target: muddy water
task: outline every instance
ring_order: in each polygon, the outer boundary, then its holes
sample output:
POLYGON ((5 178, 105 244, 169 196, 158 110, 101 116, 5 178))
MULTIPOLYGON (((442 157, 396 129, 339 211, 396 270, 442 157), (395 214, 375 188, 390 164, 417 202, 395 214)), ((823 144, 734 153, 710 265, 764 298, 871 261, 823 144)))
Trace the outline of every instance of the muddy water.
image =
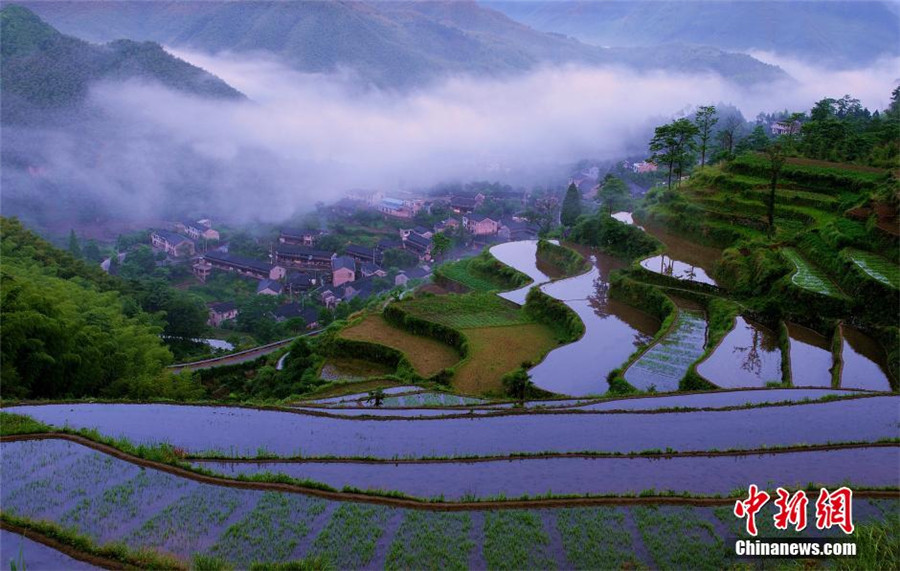
POLYGON ((735 328, 725 337, 710 357, 696 367, 698 373, 718 386, 724 388, 753 387, 763 387, 770 382, 781 383, 781 354, 775 333, 760 325, 737 316, 735 328))
POLYGON ((890 391, 890 384, 887 374, 887 368, 886 357, 882 348, 875 340, 857 329, 842 324, 843 343, 842 350, 843 367, 841 377, 841 387, 846 388, 855 388, 882 391, 890 391))
POLYGON ((833 359, 830 339, 808 328, 792 323, 787 323, 790 340, 790 356, 792 379, 792 385, 799 387, 830 387, 832 383, 831 369, 833 365, 833 359))
POLYGON ((557 393, 578 396, 607 393, 608 388, 606 378, 609 372, 623 364, 639 344, 648 342, 659 327, 658 320, 625 304, 608 299, 609 274, 614 270, 624 267, 624 263, 612 257, 577 246, 567 244, 593 261, 590 271, 575 277, 550 283, 540 287, 546 294, 563 301, 578 314, 585 325, 585 335, 577 341, 554 350, 540 363, 529 371, 533 382, 541 388, 557 393))
POLYGON ((646 226, 645 230, 663 243, 666 248, 665 254, 642 261, 641 265, 648 270, 684 280, 689 280, 712 285, 717 285, 712 276, 715 265, 721 256, 721 250, 701 245, 653 226, 646 226))
POLYGON ((537 247, 537 240, 508 242, 494 246, 488 251, 499 261, 529 276, 533 281, 520 289, 498 294, 502 297, 523 306, 528 292, 533 286, 545 283, 552 279, 552 271, 538 263, 536 255, 537 247))

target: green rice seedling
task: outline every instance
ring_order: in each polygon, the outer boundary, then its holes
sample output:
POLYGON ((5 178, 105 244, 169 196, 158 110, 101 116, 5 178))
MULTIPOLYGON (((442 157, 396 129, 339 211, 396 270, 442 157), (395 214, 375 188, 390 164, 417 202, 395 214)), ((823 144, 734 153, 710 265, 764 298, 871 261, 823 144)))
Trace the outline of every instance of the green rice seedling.
POLYGON ((346 503, 341 505, 333 514, 330 521, 314 541, 309 555, 320 557, 339 569, 361 568, 367 565, 374 555, 376 543, 384 532, 384 525, 395 510, 382 506, 346 503))
POLYGON ((561 509, 556 512, 557 520, 557 528, 562 536, 567 562, 576 569, 625 568, 633 568, 638 566, 639 562, 634 556, 634 550, 631 535, 624 527, 624 514, 618 509, 611 507, 579 508, 561 509))
POLYGON ((852 249, 848 249, 844 251, 848 258, 866 274, 877 281, 895 289, 900 289, 900 266, 882 257, 872 253, 860 250, 852 249))
POLYGON ((807 261, 796 250, 789 248, 784 248, 781 251, 785 258, 792 262, 795 268, 795 272, 791 276, 792 283, 801 288, 823 295, 834 297, 841 297, 841 292, 822 270, 807 261))
POLYGON ((160 512, 146 521, 138 528, 124 538, 126 543, 131 546, 141 546, 165 550, 169 552, 187 556, 198 551, 202 539, 209 536, 214 528, 223 525, 239 506, 258 497, 259 493, 211 486, 199 486, 195 491, 165 508, 160 512))
POLYGON ((386 564, 387 570, 414 569, 467 569, 469 554, 475 544, 469 538, 471 527, 471 519, 468 513, 428 512, 411 510, 406 512, 404 519, 391 545, 386 564))
POLYGON ((299 540, 310 532, 312 520, 324 510, 326 505, 325 501, 304 496, 268 492, 263 494, 255 508, 240 521, 228 527, 210 551, 212 555, 222 558, 241 567, 245 567, 254 562, 268 562, 287 560, 295 549, 299 540))
POLYGON ((636 388, 653 392, 660 390, 665 391, 673 391, 678 389, 679 381, 683 378, 691 364, 698 360, 704 353, 706 322, 703 312, 681 310, 671 331, 655 345, 641 356, 625 373, 625 380, 636 388))
POLYGON ((185 490, 194 486, 190 481, 152 470, 141 470, 137 476, 121 484, 107 488, 98 497, 82 500, 76 507, 62 516, 61 523, 66 526, 72 526, 93 538, 99 540, 113 536, 121 527, 134 520, 143 520, 147 518, 146 507, 163 501, 167 504, 176 501, 185 490))
POLYGON ((550 555, 548 549, 550 541, 549 536, 544 528, 540 512, 521 510, 485 512, 484 529, 484 556, 490 569, 555 569, 557 565, 550 555))
POLYGON ((704 569, 717 570, 726 566, 727 551, 722 541, 716 534, 712 524, 698 517, 696 511, 689 508, 659 507, 653 506, 649 507, 641 506, 632 510, 644 543, 651 555, 656 566, 661 569, 704 569))

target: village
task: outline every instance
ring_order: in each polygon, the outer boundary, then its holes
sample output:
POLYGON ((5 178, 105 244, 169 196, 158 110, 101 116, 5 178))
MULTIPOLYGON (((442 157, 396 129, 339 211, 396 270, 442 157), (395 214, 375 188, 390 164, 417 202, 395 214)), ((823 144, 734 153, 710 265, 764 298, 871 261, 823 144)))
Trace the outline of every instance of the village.
MULTIPOLYGON (((202 293, 210 280, 242 281, 246 292, 251 285, 254 295, 271 297, 277 302, 267 317, 277 323, 294 322, 294 332, 319 328, 345 312, 359 309, 373 297, 393 290, 399 293, 428 281, 435 265, 475 255, 487 245, 509 241, 535 238, 540 228, 525 217, 529 194, 508 188, 435 197, 411 196, 400 198, 377 192, 352 194, 321 210, 303 226, 281 226, 270 229, 271 239, 255 238, 257 255, 249 255, 231 245, 228 232, 208 218, 181 221, 149 230, 146 235, 159 266, 169 267, 178 277, 190 272, 188 280, 172 280, 174 285, 202 293), (346 230, 350 225, 356 229, 351 234, 346 230)), ((208 299, 208 326, 221 332, 233 327, 241 309, 239 298, 208 299)), ((110 263, 108 258, 100 265, 110 273, 110 263)), ((127 259, 128 252, 119 252, 119 263, 127 259)), ((596 186, 596 174, 590 186, 596 186)))

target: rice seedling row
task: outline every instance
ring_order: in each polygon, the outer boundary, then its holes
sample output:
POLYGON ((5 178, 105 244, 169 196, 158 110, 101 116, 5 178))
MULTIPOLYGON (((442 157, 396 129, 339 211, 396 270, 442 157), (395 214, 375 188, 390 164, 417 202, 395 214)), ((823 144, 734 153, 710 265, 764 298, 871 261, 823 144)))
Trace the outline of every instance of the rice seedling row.
POLYGON ((797 286, 821 295, 833 297, 841 297, 841 292, 822 270, 807 261, 796 251, 790 248, 785 248, 780 251, 795 266, 795 271, 791 277, 792 283, 797 286))
MULTIPOLYGON (((629 549, 640 554, 645 544, 658 568, 705 568, 725 566, 730 561, 721 546, 735 523, 729 511, 714 514, 710 508, 571 508, 559 510, 517 510, 479 513, 420 512, 367 504, 337 503, 290 494, 226 488, 190 482, 178 487, 176 476, 160 473, 146 478, 132 475, 129 491, 120 484, 99 485, 93 515, 106 513, 113 523, 103 543, 119 540, 134 548, 146 548, 173 553, 188 562, 194 553, 213 556, 242 569, 255 562, 315 556, 338 568, 438 568, 458 568, 480 561, 490 569, 575 567, 595 568, 604 561, 615 561, 615 566, 645 563, 629 559, 629 549), (132 511, 141 498, 148 498, 165 489, 191 490, 185 495, 172 493, 171 504, 160 510, 152 506, 132 511), (640 530, 641 544, 626 529, 633 518, 640 530), (115 528, 114 522, 129 522, 136 512, 139 525, 115 528), (102 511, 102 507, 123 506, 121 510, 102 511)), ((3 443, 3 462, 25 464, 20 458, 25 452, 37 460, 31 463, 38 471, 55 453, 47 440, 28 448, 12 443, 3 443)), ((898 502, 859 501, 855 507, 859 521, 896 517, 898 502)), ((59 475, 65 493, 71 492, 86 475, 95 474, 95 465, 76 462, 68 472, 59 475)), ((78 531, 89 529, 89 517, 73 523, 78 531)), ((57 511, 46 518, 60 524, 67 514, 57 511)), ((114 464, 133 467, 122 460, 113 459, 114 464)), ((30 475, 26 468, 19 476, 27 480, 30 475)))
POLYGON ((544 526, 540 511, 510 510, 508 511, 488 512, 484 513, 484 556, 490 569, 557 569, 557 562, 549 551, 550 538, 544 526))
POLYGON ((692 363, 701 357, 704 351, 706 324, 705 317, 700 311, 680 310, 673 330, 639 358, 625 373, 625 379, 634 387, 644 391, 651 390, 664 392, 677 390, 681 379, 685 374, 692 363))
POLYGON ((5 569, 15 570, 36 569, 64 569, 68 571, 80 571, 95 570, 100 568, 72 558, 54 549, 15 533, 5 530, 0 530, 0 543, 3 547, 0 557, 0 565, 5 569))
POLYGON ((634 555, 635 551, 631 535, 624 526, 625 513, 623 509, 612 507, 600 507, 596 508, 581 508, 561 509, 556 511, 556 525, 562 537, 567 562, 573 569, 628 568, 639 567, 639 562, 634 555))
POLYGON ((721 569, 727 566, 727 548, 710 521, 690 508, 672 507, 641 506, 631 509, 643 540, 653 559, 654 566, 660 569, 721 569))
POLYGON ((872 278, 886 285, 895 289, 900 289, 900 266, 878 255, 865 251, 848 248, 844 251, 848 258, 864 272, 872 278))
POLYGON ((341 569, 367 567, 375 553, 376 543, 383 533, 384 525, 396 510, 382 506, 346 503, 339 506, 328 523, 314 541, 310 551, 311 555, 321 557, 335 567, 341 569))
POLYGON ((288 560, 297 546, 299 541, 312 531, 312 521, 325 510, 326 504, 323 500, 301 496, 268 492, 263 494, 256 506, 243 519, 227 528, 216 543, 210 550, 210 554, 244 568, 255 562, 269 563, 288 560))
POLYGON ((431 569, 466 569, 475 544, 470 538, 472 527, 472 517, 467 513, 407 511, 390 547, 385 566, 389 570, 412 569, 420 568, 431 569))

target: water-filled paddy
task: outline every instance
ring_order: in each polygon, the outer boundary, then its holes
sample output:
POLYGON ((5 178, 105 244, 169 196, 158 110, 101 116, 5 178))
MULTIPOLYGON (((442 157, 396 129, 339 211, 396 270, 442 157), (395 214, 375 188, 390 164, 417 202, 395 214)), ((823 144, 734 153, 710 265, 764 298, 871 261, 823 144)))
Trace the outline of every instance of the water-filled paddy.
POLYGON ((781 354, 775 333, 756 323, 738 316, 733 330, 723 339, 711 356, 697 366, 698 373, 718 386, 724 388, 763 387, 770 383, 782 383, 781 354))
POLYGON ((852 327, 842 325, 841 330, 843 338, 843 343, 841 356, 843 361, 841 376, 841 387, 881 391, 890 391, 890 384, 888 376, 886 359, 883 348, 871 337, 852 327))
POLYGON ((704 350, 706 327, 705 315, 701 312, 681 309, 672 330, 662 339, 639 358, 626 372, 624 376, 627 382, 637 389, 644 391, 652 389, 659 392, 678 391, 680 381, 692 363, 701 357, 704 350))
POLYGON ((609 372, 623 364, 639 345, 648 341, 659 327, 659 322, 653 317, 625 304, 609 299, 608 285, 609 273, 624 266, 624 262, 603 254, 582 250, 586 257, 591 257, 594 265, 589 272, 542 286, 542 291, 555 298, 562 300, 578 314, 585 326, 585 334, 578 340, 550 352, 543 361, 531 369, 532 382, 539 387, 557 393, 578 396, 593 394, 604 394, 608 389, 606 378, 609 372))
POLYGON ((753 482, 761 486, 803 487, 810 481, 830 485, 846 482, 869 487, 891 486, 896 484, 896 466, 900 464, 900 447, 872 447, 874 448, 719 457, 631 458, 559 458, 504 460, 481 462, 376 464, 358 463, 280 463, 274 462, 254 463, 203 462, 196 465, 231 476, 269 472, 326 483, 337 488, 349 486, 361 489, 396 490, 418 497, 436 497, 442 495, 449 498, 538 495, 550 492, 557 494, 628 494, 651 489, 695 493, 724 494, 753 482))
POLYGON ((102 569, 72 558, 58 551, 18 534, 4 530, 0 530, 0 545, 2 545, 2 555, 0 555, 0 565, 5 569, 24 569, 43 570, 64 569, 70 571, 77 571, 102 569))
POLYGON ((368 456, 380 458, 411 458, 427 456, 502 455, 518 452, 567 452, 590 451, 625 452, 671 448, 676 451, 743 449, 767 446, 877 440, 896 437, 900 396, 880 396, 871 398, 787 406, 735 410, 680 413, 564 414, 517 415, 467 419, 367 420, 324 418, 292 413, 227 407, 119 404, 71 404, 9 407, 8 412, 27 414, 45 423, 76 428, 96 428, 105 435, 126 437, 136 442, 167 442, 193 452, 216 451, 230 455, 256 455, 260 449, 281 455, 324 456, 368 456))
MULTIPOLYGON (((518 561, 522 566, 539 561, 543 567, 572 568, 578 565, 598 567, 602 561, 630 560, 648 568, 664 560, 653 542, 653 533, 666 532, 669 544, 686 548, 696 543, 692 528, 705 524, 720 544, 737 526, 714 525, 722 508, 667 507, 603 507, 446 513, 327 501, 297 494, 237 489, 185 481, 178 477, 109 458, 110 469, 135 481, 142 471, 148 473, 140 495, 164 498, 159 503, 130 502, 129 487, 99 479, 90 486, 89 496, 82 495, 83 482, 89 481, 106 459, 101 453, 69 442, 32 441, 3 443, 1 459, 4 483, 0 496, 4 510, 28 518, 43 517, 60 525, 69 520, 76 531, 92 536, 93 525, 106 518, 111 540, 122 541, 132 548, 147 548, 169 552, 187 561, 195 553, 221 556, 234 566, 245 568, 250 561, 264 562, 320 555, 333 567, 395 568, 413 565, 433 569, 449 562, 479 568, 501 568, 503 562, 518 561), (49 470, 52 483, 34 502, 24 504, 12 502, 31 482, 43 480, 49 470), (651 516, 680 524, 662 529, 657 526, 637 528, 633 523, 651 516), (126 501, 128 508, 109 511, 110 501, 126 501)), ((895 500, 854 500, 854 518, 858 523, 892 516, 898 512, 895 500)), ((710 557, 725 558, 728 552, 717 551, 697 559, 685 559, 682 564, 695 567, 710 557)))
POLYGON ((704 269, 681 261, 666 254, 662 254, 645 259, 640 262, 641 266, 650 271, 675 278, 681 280, 685 280, 712 285, 716 285, 715 280, 707 274, 704 269))
POLYGON ((831 389, 767 389, 707 392, 698 394, 676 394, 657 397, 649 397, 618 399, 598 402, 578 407, 577 410, 652 410, 670 408, 721 408, 768 403, 800 402, 818 400, 830 395, 841 396, 860 395, 858 391, 846 391, 831 389))
POLYGON ((551 280, 551 276, 538 266, 537 257, 537 240, 527 240, 523 241, 509 242, 490 247, 490 252, 497 260, 525 274, 531 278, 532 282, 516 290, 497 294, 506 299, 522 305, 525 303, 525 299, 529 290, 536 285, 545 283, 551 280))
POLYGON ((799 387, 811 386, 832 387, 832 376, 833 356, 831 350, 831 340, 813 330, 791 323, 787 324, 790 340, 790 356, 792 384, 799 387))

